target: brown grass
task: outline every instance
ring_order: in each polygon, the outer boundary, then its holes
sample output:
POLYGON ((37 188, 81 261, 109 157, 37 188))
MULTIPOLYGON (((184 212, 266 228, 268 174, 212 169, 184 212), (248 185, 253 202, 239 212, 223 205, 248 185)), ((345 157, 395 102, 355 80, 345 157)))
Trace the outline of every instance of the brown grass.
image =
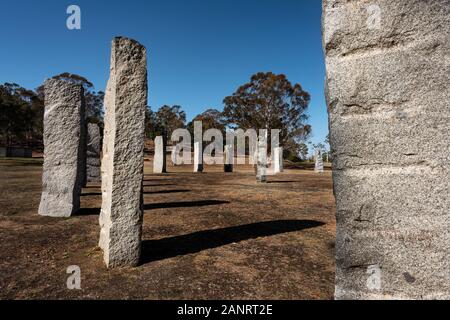
POLYGON ((98 233, 98 215, 101 198, 99 185, 89 185, 84 191, 81 213, 65 220, 37 216, 41 187, 41 161, 10 160, 0 160, 0 299, 7 299, 230 299, 331 299, 334 291, 334 259, 335 211, 330 171, 321 175, 305 170, 292 169, 276 176, 270 176, 268 184, 257 186, 252 168, 248 166, 238 167, 235 173, 225 174, 220 166, 206 167, 206 173, 192 174, 189 166, 169 167, 171 173, 164 175, 151 175, 151 161, 146 162, 142 264, 136 268, 109 270, 103 265, 101 252, 97 249, 98 233), (68 291, 66 268, 71 265, 80 265, 82 278, 80 291, 68 291))

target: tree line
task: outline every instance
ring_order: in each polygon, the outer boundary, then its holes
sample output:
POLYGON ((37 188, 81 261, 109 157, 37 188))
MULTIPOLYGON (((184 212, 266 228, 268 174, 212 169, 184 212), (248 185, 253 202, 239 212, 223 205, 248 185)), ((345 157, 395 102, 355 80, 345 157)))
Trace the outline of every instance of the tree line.
MULTIPOLYGON (((307 123, 308 119, 307 111, 311 96, 298 84, 292 84, 283 74, 265 73, 261 72, 252 76, 249 82, 241 86, 232 94, 223 99, 224 107, 222 111, 210 107, 187 123, 186 114, 179 105, 170 106, 165 105, 154 111, 148 106, 145 121, 146 137, 152 139, 159 135, 166 135, 169 139, 174 129, 185 128, 193 133, 194 121, 202 121, 204 131, 212 128, 218 129, 224 133, 228 130, 239 129, 280 129, 280 143, 284 148, 287 157, 305 159, 308 153, 307 140, 311 134, 311 126, 307 123)), ((42 149, 43 118, 44 110, 44 89, 42 85, 35 90, 25 89, 16 84, 6 83, 0 86, 0 144, 7 146, 25 146, 35 149, 42 149)), ((55 77, 81 84, 85 88, 86 114, 89 122, 97 123, 103 128, 103 103, 104 93, 100 91, 96 92, 92 83, 85 78, 78 75, 64 73, 55 77)))
MULTIPOLYGON (((44 101, 45 97, 44 84, 33 90, 26 89, 15 83, 4 83, 0 88, 0 146, 11 147, 26 147, 35 150, 43 150, 43 131, 44 101)), ((92 83, 83 77, 76 75, 67 73, 63 73, 53 78, 62 79, 81 84, 84 88, 86 108, 86 117, 88 122, 99 123, 102 127, 103 121, 103 103, 104 93, 101 91, 96 92, 92 83)))

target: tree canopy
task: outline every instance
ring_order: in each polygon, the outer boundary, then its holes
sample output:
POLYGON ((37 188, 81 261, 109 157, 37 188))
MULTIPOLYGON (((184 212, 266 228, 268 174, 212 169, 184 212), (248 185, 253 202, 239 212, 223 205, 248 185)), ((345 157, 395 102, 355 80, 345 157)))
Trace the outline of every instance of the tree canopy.
POLYGON ((153 139, 159 135, 165 135, 169 142, 173 131, 179 128, 185 128, 186 124, 186 113, 182 110, 181 106, 177 105, 171 106, 165 105, 160 107, 156 113, 152 111, 151 107, 148 107, 146 111, 146 120, 145 124, 146 130, 146 136, 153 139))
POLYGON ((44 104, 43 97, 37 92, 23 88, 17 84, 6 83, 0 86, 0 136, 1 144, 7 146, 26 146, 40 148, 42 145, 43 120, 44 104))
POLYGON ((251 128, 258 129, 280 129, 280 142, 286 150, 290 150, 296 152, 300 143, 306 140, 311 132, 311 126, 306 123, 308 116, 306 113, 310 100, 310 96, 307 92, 303 90, 300 84, 293 84, 282 74, 277 75, 271 72, 264 73, 260 72, 252 76, 249 82, 239 87, 235 93, 225 98, 223 102, 225 106, 223 114, 228 125, 232 128, 239 128, 246 130, 251 128))
MULTIPOLYGON (((6 83, 0 86, 0 144, 7 146, 28 146, 37 149, 42 149, 43 145, 43 125, 45 93, 44 85, 39 86, 35 91, 26 89, 15 83, 6 83)), ((85 88, 86 117, 88 122, 98 123, 102 128, 103 124, 103 104, 104 94, 102 91, 96 92, 92 83, 85 78, 78 75, 67 73, 63 73, 52 78, 61 79, 80 84, 85 88)))
MULTIPOLYGON (((186 114, 179 105, 163 105, 156 112, 147 107, 145 120, 146 132, 146 137, 153 139, 159 135, 166 135, 169 142, 173 131, 179 128, 187 128, 193 134, 194 121, 202 121, 204 132, 209 129, 217 129, 224 133, 228 129, 280 129, 280 143, 286 152, 303 158, 308 151, 305 142, 311 132, 311 126, 307 124, 308 117, 306 113, 310 100, 310 95, 298 84, 293 84, 282 74, 277 75, 271 72, 264 73, 260 72, 252 76, 249 82, 239 87, 236 92, 224 99, 224 112, 210 108, 195 117, 186 125, 186 114)), ((42 146, 43 119, 44 109, 44 87, 40 86, 35 91, 26 89, 16 84, 6 83, 0 86, 0 138, 2 143, 8 146, 14 144, 29 145, 38 148, 42 146)), ((63 73, 53 77, 83 85, 85 91, 87 121, 103 125, 103 105, 104 93, 100 91, 96 92, 92 83, 84 77, 69 73, 63 73)))
POLYGON ((193 120, 188 123, 187 127, 193 136, 194 130, 194 122, 198 121, 202 121, 202 127, 203 131, 207 131, 209 129, 217 129, 224 133, 226 126, 226 122, 223 116, 222 112, 218 111, 219 110, 212 108, 207 109, 207 110, 193 118, 193 120))

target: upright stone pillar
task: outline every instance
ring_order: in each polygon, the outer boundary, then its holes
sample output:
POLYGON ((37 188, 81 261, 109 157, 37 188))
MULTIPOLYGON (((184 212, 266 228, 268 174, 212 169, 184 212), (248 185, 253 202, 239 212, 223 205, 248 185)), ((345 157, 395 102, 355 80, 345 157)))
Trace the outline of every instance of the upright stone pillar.
POLYGON ((280 173, 284 171, 283 160, 283 148, 281 147, 275 147, 273 150, 273 169, 275 174, 278 173, 280 173))
POLYGON ((280 172, 284 172, 284 151, 283 147, 279 147, 278 149, 279 167, 280 172))
POLYGON ((143 202, 142 193, 143 183, 144 149, 144 133, 145 111, 147 103, 147 75, 146 48, 134 40, 119 37, 113 40, 112 45, 110 75, 105 96, 105 127, 103 149, 102 172, 102 206, 100 218, 101 231, 99 245, 104 250, 104 260, 108 267, 136 266, 139 262, 141 245, 143 202))
POLYGON ((194 145, 194 172, 203 172, 203 153, 201 149, 201 145, 199 142, 195 142, 194 145))
POLYGON ((233 145, 226 145, 224 149, 225 162, 224 163, 224 172, 233 172, 234 154, 234 152, 233 145))
POLYGON ((318 173, 323 173, 324 171, 323 155, 321 150, 316 150, 315 153, 315 172, 318 173))
POLYGON ((154 164, 153 173, 159 174, 168 172, 166 170, 166 142, 163 136, 158 136, 155 138, 154 153, 154 164))
POLYGON ((89 123, 87 127, 87 141, 86 172, 87 182, 101 182, 100 163, 100 129, 98 125, 99 124, 89 123))
POLYGON ((346 1, 324 0, 323 5, 324 16, 323 34, 326 59, 327 101, 330 120, 330 138, 332 154, 334 186, 337 208, 336 273, 336 299, 450 299, 450 133, 449 126, 450 108, 449 104, 450 90, 450 0, 413 1, 409 0, 346 1))
POLYGON ((82 171, 81 184, 82 188, 86 187, 88 181, 87 178, 87 154, 88 132, 88 125, 86 115, 85 113, 84 118, 85 119, 82 119, 81 129, 83 145, 82 145, 80 150, 81 152, 81 159, 80 166, 82 171))
POLYGON ((44 142, 43 186, 41 200, 38 212, 42 216, 63 217, 68 217, 80 209, 80 197, 85 175, 84 169, 85 143, 86 136, 85 129, 85 113, 84 91, 81 85, 62 80, 50 79, 45 82, 44 142))
POLYGON ((260 136, 258 140, 257 156, 256 171, 256 179, 258 183, 266 183, 267 181, 267 138, 261 135, 260 136))

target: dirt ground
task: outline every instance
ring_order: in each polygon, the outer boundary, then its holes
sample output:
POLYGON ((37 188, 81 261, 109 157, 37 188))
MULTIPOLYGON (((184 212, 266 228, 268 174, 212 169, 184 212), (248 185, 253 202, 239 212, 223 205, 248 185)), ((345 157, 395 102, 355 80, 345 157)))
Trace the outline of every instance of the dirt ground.
POLYGON ((101 251, 97 247, 99 231, 98 218, 101 202, 100 184, 90 184, 83 192, 81 203, 83 208, 77 215, 67 219, 42 217, 37 214, 41 189, 42 160, 2 159, 0 163, 0 299, 285 299, 332 299, 334 288, 334 264, 335 210, 330 171, 320 175, 306 169, 287 169, 284 173, 269 177, 269 183, 257 185, 251 167, 237 167, 234 173, 223 173, 220 167, 206 167, 206 173, 194 174, 189 166, 169 167, 170 174, 152 175, 150 161, 146 161, 145 169, 143 245, 141 266, 134 268, 108 270, 103 263, 101 251), (81 290, 68 290, 66 284, 68 276, 66 270, 71 264, 81 267, 81 290))

